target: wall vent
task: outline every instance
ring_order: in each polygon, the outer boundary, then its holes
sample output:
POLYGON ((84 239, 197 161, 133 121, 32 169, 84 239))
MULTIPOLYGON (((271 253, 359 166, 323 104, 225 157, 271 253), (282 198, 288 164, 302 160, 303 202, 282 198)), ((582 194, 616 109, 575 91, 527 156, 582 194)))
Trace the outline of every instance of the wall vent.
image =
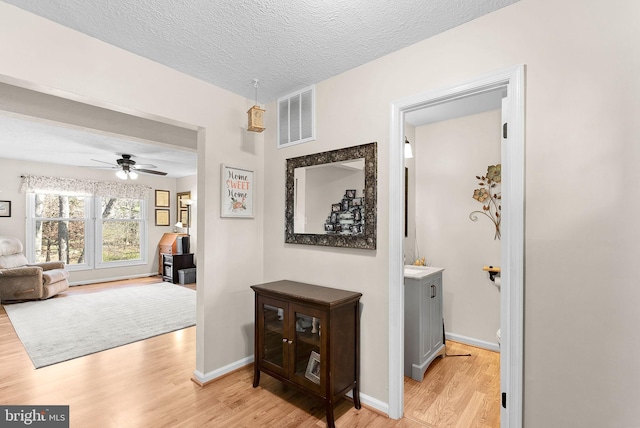
POLYGON ((314 85, 278 99, 278 148, 283 148, 288 146, 307 142, 315 140, 315 85, 314 85))

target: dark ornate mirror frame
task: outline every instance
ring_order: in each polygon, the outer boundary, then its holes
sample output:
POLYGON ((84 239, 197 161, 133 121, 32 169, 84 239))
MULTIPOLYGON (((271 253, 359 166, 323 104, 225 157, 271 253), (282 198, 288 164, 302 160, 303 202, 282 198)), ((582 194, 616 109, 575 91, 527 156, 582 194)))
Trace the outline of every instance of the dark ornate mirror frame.
POLYGON ((376 249, 377 205, 377 142, 303 156, 286 160, 285 231, 285 243, 367 249, 376 249), (302 234, 294 233, 294 193, 295 189, 294 170, 298 168, 332 163, 342 161, 351 160, 364 158, 365 162, 364 172, 365 208, 365 232, 360 235, 316 234, 302 234))

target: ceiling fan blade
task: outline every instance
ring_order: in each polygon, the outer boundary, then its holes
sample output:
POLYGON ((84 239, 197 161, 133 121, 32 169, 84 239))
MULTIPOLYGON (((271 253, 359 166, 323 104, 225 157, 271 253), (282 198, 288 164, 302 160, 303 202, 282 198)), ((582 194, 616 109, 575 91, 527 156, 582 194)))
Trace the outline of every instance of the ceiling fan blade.
POLYGON ((136 171, 138 172, 150 174, 159 175, 160 175, 164 176, 168 174, 165 172, 152 170, 142 169, 137 169, 136 167, 136 171))
POLYGON ((101 169, 112 169, 116 170, 121 168, 117 166, 103 166, 87 165, 81 166, 83 165, 79 166, 84 168, 101 169))
POLYGON ((94 159, 90 159, 93 161, 102 163, 110 165, 112 167, 118 167, 120 166, 111 162, 107 162, 99 160, 94 159))
POLYGON ((136 169, 138 170, 142 168, 142 169, 149 168, 157 168, 157 166, 150 164, 136 164, 131 166, 132 169, 136 169))

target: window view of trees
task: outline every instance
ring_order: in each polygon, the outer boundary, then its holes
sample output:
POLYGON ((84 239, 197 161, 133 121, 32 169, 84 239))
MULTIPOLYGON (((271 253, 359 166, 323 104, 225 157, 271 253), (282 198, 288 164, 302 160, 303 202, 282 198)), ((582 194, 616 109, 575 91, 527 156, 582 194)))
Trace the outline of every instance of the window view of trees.
POLYGON ((102 239, 97 260, 103 262, 142 260, 142 233, 144 222, 142 215, 142 199, 133 199, 101 197, 95 202, 99 207, 101 214, 94 228, 90 213, 94 198, 44 194, 35 194, 34 199, 34 218, 35 222, 34 245, 35 262, 62 261, 70 265, 78 265, 87 263, 86 257, 87 245, 87 234, 93 235, 97 229, 96 238, 102 239))
POLYGON ((137 199, 109 198, 101 198, 102 224, 102 262, 126 260, 136 260, 141 259, 141 247, 140 243, 141 235, 141 201, 137 199))
POLYGON ((35 199, 35 262, 62 261, 68 264, 81 264, 85 262, 85 198, 54 195, 36 194, 35 199))

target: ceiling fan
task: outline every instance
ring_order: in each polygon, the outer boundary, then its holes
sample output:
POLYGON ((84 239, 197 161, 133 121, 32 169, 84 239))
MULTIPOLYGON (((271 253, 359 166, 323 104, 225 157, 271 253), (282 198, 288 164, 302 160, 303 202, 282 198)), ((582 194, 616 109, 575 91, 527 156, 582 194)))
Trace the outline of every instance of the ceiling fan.
POLYGON ((142 173, 166 176, 166 172, 154 170, 148 168, 158 168, 154 165, 150 164, 138 164, 132 159, 132 155, 128 154, 122 154, 120 159, 116 159, 116 165, 108 162, 100 161, 102 160, 90 159, 93 161, 110 165, 109 167, 95 166, 90 166, 90 168, 105 168, 118 170, 115 175, 121 179, 125 180, 129 178, 135 180, 138 176, 138 172, 142 173))

